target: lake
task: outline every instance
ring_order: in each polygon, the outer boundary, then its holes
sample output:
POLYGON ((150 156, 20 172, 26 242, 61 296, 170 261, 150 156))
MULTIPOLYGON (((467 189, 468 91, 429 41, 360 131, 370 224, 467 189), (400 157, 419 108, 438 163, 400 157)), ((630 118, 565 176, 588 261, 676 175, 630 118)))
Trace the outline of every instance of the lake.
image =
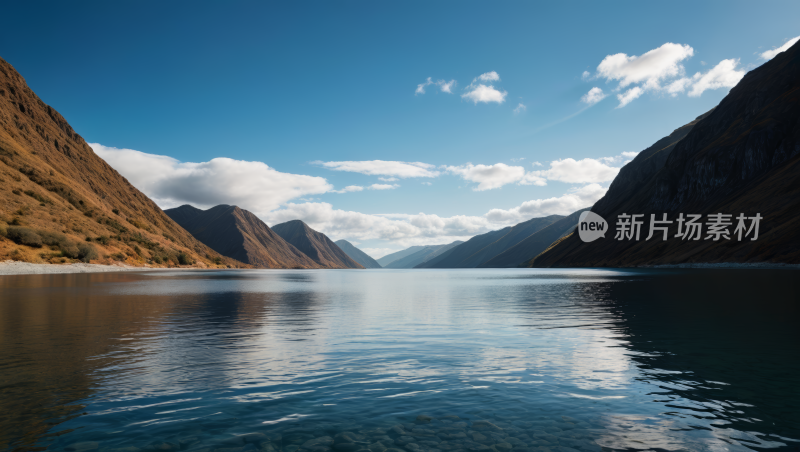
POLYGON ((545 269, 467 270, 297 270, 175 271, 56 275, 0 276, 0 448, 11 450, 119 451, 320 452, 495 452, 647 450, 733 451, 772 448, 800 450, 800 276, 798 270, 686 269, 664 270, 545 269))

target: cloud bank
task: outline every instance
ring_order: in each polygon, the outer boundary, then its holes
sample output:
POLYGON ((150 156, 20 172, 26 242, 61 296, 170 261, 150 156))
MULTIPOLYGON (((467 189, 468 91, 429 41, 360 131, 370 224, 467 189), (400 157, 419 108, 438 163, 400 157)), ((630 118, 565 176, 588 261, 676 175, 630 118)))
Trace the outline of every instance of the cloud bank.
POLYGON ((223 158, 215 158, 206 162, 181 162, 171 157, 144 153, 136 150, 109 147, 96 143, 89 143, 96 154, 120 172, 129 182, 152 198, 161 208, 170 208, 189 203, 201 208, 206 208, 221 204, 236 204, 257 212, 269 212, 291 200, 305 196, 326 193, 334 189, 324 178, 280 172, 262 162, 253 162, 223 158))
POLYGON ((404 247, 408 246, 450 242, 456 240, 465 240, 475 235, 518 223, 534 217, 555 214, 565 215, 593 204, 605 194, 606 189, 597 184, 590 184, 573 190, 562 196, 528 201, 510 209, 493 209, 481 216, 466 216, 460 215, 448 217, 421 213, 417 214, 382 214, 378 215, 334 209, 331 204, 322 202, 316 203, 289 204, 283 209, 271 212, 263 217, 269 224, 276 224, 295 219, 301 219, 315 229, 322 231, 333 239, 364 240, 376 239, 390 241, 404 247))

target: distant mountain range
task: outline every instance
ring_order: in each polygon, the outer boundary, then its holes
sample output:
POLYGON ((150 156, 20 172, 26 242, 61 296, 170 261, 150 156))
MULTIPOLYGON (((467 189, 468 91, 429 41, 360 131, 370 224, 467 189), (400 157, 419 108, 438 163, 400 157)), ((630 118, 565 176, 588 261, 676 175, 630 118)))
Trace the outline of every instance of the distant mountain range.
POLYGON ((426 246, 413 246, 406 249, 393 253, 387 255, 380 258, 376 260, 381 266, 385 268, 389 264, 399 259, 403 258, 423 249, 426 246))
POLYGON ((338 246, 325 235, 312 229, 300 220, 294 220, 273 226, 272 230, 287 242, 291 244, 323 268, 364 268, 363 266, 350 257, 338 246))
POLYGON ((229 205, 219 205, 204 211, 189 205, 185 205, 166 210, 166 214, 200 241, 223 255, 260 268, 320 268, 320 265, 282 238, 251 212, 229 205))
POLYGON ((386 268, 414 268, 435 258, 464 243, 463 241, 455 241, 448 244, 423 246, 410 248, 403 251, 413 250, 412 252, 390 262, 383 267, 386 268))
POLYGON ((346 240, 339 240, 334 243, 342 249, 346 254, 365 268, 383 268, 380 264, 371 257, 356 247, 346 240))
POLYGON ((630 266, 665 264, 734 262, 747 263, 767 262, 800 263, 800 214, 800 63, 800 42, 746 75, 713 110, 672 134, 682 135, 677 142, 658 150, 658 145, 640 154, 621 170, 606 194, 590 209, 605 219, 613 229, 622 214, 644 214, 646 228, 652 213, 660 220, 665 212, 673 223, 667 225, 669 238, 665 242, 661 231, 655 240, 645 240, 649 230, 644 230, 639 240, 616 240, 613 233, 602 239, 584 244, 576 234, 571 234, 531 261, 529 265, 543 267, 630 266), (681 215, 700 214, 703 228, 699 240, 687 240, 676 236, 678 231, 677 217, 681 215), (729 238, 708 238, 710 214, 730 214, 729 238), (743 223, 751 235, 744 234, 742 240, 734 233, 740 213, 749 218, 761 215, 758 238, 753 240, 752 219, 743 223))
POLYGON ((471 239, 428 261, 418 264, 417 268, 474 268, 480 266, 500 253, 515 245, 529 236, 563 218, 561 215, 552 215, 547 217, 535 218, 513 226, 475 236, 471 239))
POLYGON ((11 259, 20 261, 61 263, 78 260, 100 263, 122 262, 136 266, 161 266, 192 265, 202 267, 239 267, 247 265, 221 255, 199 241, 176 223, 153 202, 98 156, 57 111, 40 99, 27 85, 23 77, 7 62, 0 57, 0 260, 11 259))

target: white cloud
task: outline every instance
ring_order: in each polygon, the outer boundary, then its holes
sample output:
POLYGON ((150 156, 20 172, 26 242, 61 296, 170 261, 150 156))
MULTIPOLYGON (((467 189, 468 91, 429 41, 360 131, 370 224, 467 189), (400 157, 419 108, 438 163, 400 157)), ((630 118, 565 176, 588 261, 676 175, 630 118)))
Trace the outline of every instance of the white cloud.
POLYGON ((535 171, 531 174, 542 178, 569 183, 594 183, 612 181, 616 176, 620 168, 612 167, 600 160, 610 161, 615 158, 607 158, 595 159, 585 158, 581 160, 577 160, 570 158, 555 160, 550 163, 550 168, 546 170, 535 171))
POLYGON ((604 195, 607 190, 598 184, 590 184, 579 188, 559 197, 526 201, 519 206, 508 210, 498 209, 493 209, 483 216, 489 221, 498 223, 506 221, 517 223, 531 218, 553 214, 565 214, 574 212, 582 208, 591 206, 604 195))
POLYGON ((429 76, 424 83, 418 85, 415 91, 415 95, 420 94, 425 94, 425 88, 431 85, 435 85, 443 92, 448 93, 452 93, 452 88, 456 85, 456 81, 454 80, 447 81, 443 80, 439 80, 435 82, 429 76))
POLYGON ((527 172, 524 176, 518 183, 521 185, 527 185, 546 186, 547 184, 546 178, 540 176, 535 173, 537 172, 527 172))
POLYGON ((500 79, 499 75, 496 71, 493 71, 482 74, 475 79, 474 78, 473 83, 477 82, 479 80, 485 82, 489 82, 500 81, 500 79))
POLYGON ((527 106, 521 103, 519 103, 517 107, 512 111, 516 114, 518 114, 527 111, 527 106))
POLYGON ((397 178, 393 177, 379 177, 378 179, 385 182, 393 182, 398 180, 397 178))
POLYGON ((420 177, 436 177, 441 173, 435 170, 435 165, 428 164, 420 162, 405 162, 393 161, 373 160, 371 161, 336 161, 326 162, 316 161, 310 162, 332 170, 339 171, 354 172, 369 175, 383 176, 403 178, 420 177))
POLYGON ((456 85, 456 81, 451 79, 448 83, 443 80, 438 80, 437 84, 442 92, 448 93, 452 93, 452 88, 456 85))
POLYGON ((622 152, 621 154, 622 156, 627 158, 631 158, 631 159, 635 157, 640 153, 638 152, 622 152))
POLYGON ((536 166, 543 166, 543 164, 537 161, 531 163, 533 164, 531 165, 536 166))
POLYGON ((639 86, 635 86, 622 94, 617 94, 617 97, 620 103, 617 108, 621 108, 625 106, 635 99, 639 97, 643 94, 644 90, 639 86))
POLYGON ((400 185, 396 184, 373 184, 368 187, 367 188, 371 190, 387 190, 394 189, 400 187, 400 185))
POLYGON ((775 49, 769 50, 764 52, 760 54, 760 58, 765 60, 769 60, 773 58, 778 54, 787 50, 800 40, 800 36, 791 39, 781 46, 775 49))
POLYGON ((598 87, 593 87, 588 93, 581 97, 581 101, 589 105, 593 105, 602 100, 607 96, 604 94, 602 89, 598 87))
MULTIPOLYGON (((735 70, 740 60, 736 59, 723 60, 715 67, 704 74, 699 72, 691 77, 686 77, 682 62, 694 55, 694 49, 688 45, 667 43, 658 48, 651 50, 640 56, 629 56, 622 53, 606 56, 597 67, 596 77, 619 82, 616 91, 624 91, 616 95, 619 102, 618 108, 624 107, 632 101, 649 91, 666 93, 674 97, 689 90, 688 96, 699 97, 704 91, 711 89, 728 88, 735 86, 745 74, 745 70, 735 70)), ((587 103, 594 88, 581 99, 587 103)), ((777 49, 761 55, 767 55, 781 50, 777 49)))
POLYGON ((474 84, 468 87, 469 91, 461 96, 464 98, 472 101, 476 104, 479 102, 489 103, 490 102, 503 103, 507 94, 509 94, 505 91, 500 91, 493 87, 495 86, 482 84, 474 85, 474 84))
POLYGON ((584 71, 581 76, 582 80, 587 81, 591 79, 591 73, 588 71, 584 71))
POLYGON ((691 97, 698 97, 706 90, 722 88, 729 88, 733 87, 743 78, 746 73, 744 70, 735 70, 740 60, 736 59, 727 59, 721 61, 719 64, 704 74, 696 73, 693 79, 694 83, 688 94, 691 97))
MULTIPOLYGON (((597 184, 591 184, 573 190, 559 197, 531 200, 510 209, 493 209, 481 216, 467 216, 461 215, 449 217, 420 213, 416 214, 391 214, 373 215, 350 211, 337 210, 327 203, 317 203, 289 204, 283 209, 269 213, 264 219, 271 225, 295 219, 301 219, 315 229, 321 231, 335 240, 342 238, 350 240, 385 240, 404 247, 409 246, 451 242, 455 240, 466 240, 475 235, 522 222, 534 217, 555 214, 567 215, 582 208, 591 206, 605 193, 606 189, 597 184)), ((362 249, 369 254, 372 249, 362 249)), ((373 257, 380 256, 377 252, 373 257)))
POLYGON ((482 191, 501 187, 504 185, 520 181, 525 175, 525 171, 523 167, 519 166, 510 166, 502 163, 498 163, 493 165, 475 165, 468 163, 469 164, 458 166, 447 166, 446 169, 450 173, 459 175, 466 180, 480 184, 472 190, 477 191, 482 191))
POLYGON ((145 153, 135 150, 109 147, 96 143, 89 143, 95 153, 123 175, 132 184, 152 199, 162 208, 169 208, 188 203, 204 209, 219 204, 234 204, 257 213, 265 213, 278 208, 288 201, 308 195, 320 194, 332 191, 333 187, 325 178, 279 172, 262 162, 243 161, 226 158, 215 158, 204 163, 182 162, 170 157, 145 153))
POLYGON ((428 185, 429 186, 433 184, 430 182, 423 182, 420 184, 424 185, 428 185))
POLYGON ((364 188, 360 186, 350 185, 352 186, 347 186, 343 189, 334 191, 334 193, 339 193, 339 194, 343 193, 354 192, 359 192, 364 190, 364 188))
POLYGON ((684 67, 679 63, 695 54, 693 48, 688 45, 683 45, 671 43, 665 43, 661 47, 651 50, 640 56, 629 56, 623 53, 606 56, 597 67, 597 75, 608 80, 618 80, 620 89, 632 84, 644 83, 652 87, 658 87, 661 80, 678 76, 684 74, 684 67))
POLYGON ((692 80, 689 78, 683 77, 672 82, 666 86, 666 90, 672 97, 676 97, 679 93, 683 93, 690 85, 691 87, 692 80))

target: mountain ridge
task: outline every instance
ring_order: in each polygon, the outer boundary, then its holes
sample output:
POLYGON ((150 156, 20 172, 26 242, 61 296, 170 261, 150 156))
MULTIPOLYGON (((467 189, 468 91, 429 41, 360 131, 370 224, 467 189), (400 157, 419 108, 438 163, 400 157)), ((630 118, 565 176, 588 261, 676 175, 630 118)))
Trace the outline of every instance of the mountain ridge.
POLYGON ((365 268, 383 268, 378 262, 348 241, 343 239, 333 242, 338 246, 350 257, 365 268))
POLYGON ((708 215, 712 213, 762 215, 758 240, 707 240, 691 241, 676 239, 677 225, 670 225, 668 241, 624 240, 604 239, 585 244, 573 233, 528 263, 536 267, 633 266, 690 263, 800 263, 800 243, 794 232, 800 228, 800 220, 796 213, 800 206, 800 42, 744 76, 715 109, 697 123, 667 156, 662 167, 645 179, 637 190, 618 195, 610 190, 591 210, 613 225, 622 212, 648 215, 665 213, 674 221, 679 213, 708 215))
POLYGON ((359 268, 363 269, 364 267, 350 257, 337 245, 324 234, 314 230, 301 220, 293 220, 273 226, 272 230, 287 242, 291 244, 323 268, 359 268))
POLYGON ((221 204, 203 211, 187 204, 176 208, 165 210, 166 214, 199 240, 221 254, 260 268, 321 268, 318 264, 295 247, 284 240, 255 215, 248 211, 235 206, 221 204))

